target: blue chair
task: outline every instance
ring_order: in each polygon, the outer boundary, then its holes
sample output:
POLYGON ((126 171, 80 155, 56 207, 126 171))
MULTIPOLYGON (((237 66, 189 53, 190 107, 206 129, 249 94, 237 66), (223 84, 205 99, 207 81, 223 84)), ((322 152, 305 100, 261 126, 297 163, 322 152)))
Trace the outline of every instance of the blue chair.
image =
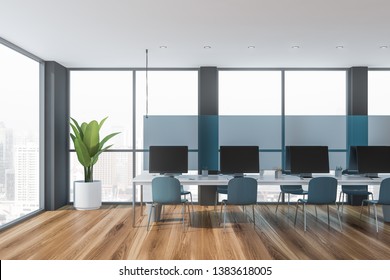
POLYGON ((215 210, 219 200, 219 195, 222 194, 227 195, 228 190, 228 186, 217 186, 215 197, 215 201, 214 210, 215 210))
POLYGON ((149 231, 150 220, 152 213, 152 211, 156 204, 167 205, 182 204, 183 208, 182 213, 183 226, 184 226, 184 222, 185 206, 187 205, 189 216, 189 223, 191 226, 191 214, 188 203, 188 199, 181 199, 181 191, 180 182, 177 178, 171 177, 155 177, 152 181, 152 207, 150 207, 150 211, 148 221, 147 230, 149 231))
POLYGON ((186 198, 187 197, 185 196, 190 195, 192 210, 193 211, 194 211, 193 204, 192 193, 189 191, 184 190, 184 189, 183 185, 180 185, 180 191, 182 196, 184 195, 185 200, 186 198))
POLYGON ((305 190, 303 190, 302 185, 281 185, 280 187, 280 191, 276 208, 275 213, 277 213, 278 208, 279 204, 282 194, 288 194, 288 210, 289 212, 290 202, 290 196, 291 194, 296 195, 303 195, 303 196, 307 195, 308 192, 305 190))
POLYGON ((362 201, 361 208, 360 219, 361 217, 364 203, 367 203, 368 209, 368 213, 369 211, 370 204, 374 206, 374 210, 376 225, 376 230, 378 233, 379 229, 378 225, 377 212, 376 205, 390 205, 390 178, 386 178, 381 181, 380 187, 378 200, 372 200, 366 199, 362 201))
POLYGON ((243 206, 248 205, 252 205, 253 224, 255 225, 254 205, 257 204, 257 180, 253 178, 249 177, 240 177, 234 178, 229 180, 227 188, 227 199, 222 200, 221 209, 221 215, 222 213, 222 207, 223 209, 224 220, 223 218, 224 226, 225 229, 226 215, 226 209, 227 205, 241 205, 243 206))
POLYGON ((342 189, 339 196, 339 203, 338 207, 340 207, 340 202, 341 204, 341 213, 343 213, 343 207, 345 198, 343 197, 346 195, 344 194, 354 196, 352 195, 359 196, 370 196, 370 194, 373 200, 373 193, 368 191, 368 186, 366 185, 341 185, 342 189))
POLYGON ((327 205, 328 225, 330 224, 329 211, 329 205, 333 203, 336 207, 337 214, 341 231, 342 227, 339 212, 336 204, 337 192, 337 179, 330 177, 319 177, 310 179, 308 189, 307 199, 298 199, 296 209, 294 225, 296 224, 299 203, 303 203, 304 221, 304 231, 306 231, 306 204, 319 205, 327 205))

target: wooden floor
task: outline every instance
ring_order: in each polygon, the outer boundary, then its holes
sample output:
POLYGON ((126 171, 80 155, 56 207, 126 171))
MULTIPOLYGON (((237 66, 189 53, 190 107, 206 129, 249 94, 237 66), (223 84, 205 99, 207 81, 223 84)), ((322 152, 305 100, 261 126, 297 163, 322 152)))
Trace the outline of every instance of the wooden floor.
POLYGON ((329 227, 327 223, 326 207, 318 207, 318 219, 316 220, 313 207, 309 207, 307 232, 303 232, 303 216, 300 210, 298 217, 297 224, 294 228, 294 207, 290 207, 289 215, 287 206, 279 207, 278 214, 275 214, 275 205, 255 205, 256 227, 249 218, 252 214, 251 208, 247 206, 245 215, 240 207, 230 207, 225 231, 219 224, 219 217, 212 207, 194 205, 192 216, 192 226, 183 230, 180 206, 166 206, 164 210, 165 221, 154 225, 147 231, 147 215, 138 218, 135 227, 132 226, 132 207, 124 205, 104 205, 101 210, 87 211, 75 211, 71 206, 55 211, 48 211, 6 230, 0 232, 0 259, 38 259, 42 260, 57 259, 101 259, 105 260, 114 259, 183 259, 187 260, 198 259, 202 260, 215 259, 245 260, 254 259, 312 259, 316 260, 327 259, 390 259, 390 223, 383 224, 381 209, 379 213, 379 233, 376 233, 374 217, 368 217, 366 211, 360 221, 359 216, 360 207, 347 206, 342 217, 343 231, 340 231, 335 210, 331 208, 331 221, 329 227))

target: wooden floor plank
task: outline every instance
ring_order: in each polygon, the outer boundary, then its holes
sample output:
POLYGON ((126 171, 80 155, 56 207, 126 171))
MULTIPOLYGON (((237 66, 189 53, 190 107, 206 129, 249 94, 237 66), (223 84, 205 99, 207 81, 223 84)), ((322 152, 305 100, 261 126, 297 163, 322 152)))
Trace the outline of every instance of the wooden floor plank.
POLYGON ((186 214, 184 228, 182 222, 181 206, 165 206, 162 221, 153 224, 147 232, 147 215, 140 216, 138 212, 135 226, 132 225, 132 207, 125 205, 104 205, 100 210, 86 211, 76 211, 70 205, 56 211, 48 211, 0 232, 0 259, 22 259, 105 260, 135 259, 144 260, 221 260, 230 259, 234 260, 285 259, 301 260, 308 259, 320 260, 327 259, 360 259, 364 260, 379 259, 390 259, 390 224, 383 222, 381 209, 379 209, 379 234, 376 231, 374 218, 365 212, 360 220, 360 207, 345 205, 342 217, 343 231, 340 230, 335 208, 331 206, 330 215, 330 225, 328 225, 326 207, 317 207, 319 217, 315 216, 314 208, 309 207, 307 217, 307 231, 303 231, 303 217, 301 209, 298 213, 296 226, 294 225, 295 207, 280 206, 276 214, 274 205, 255 205, 255 227, 253 224, 251 207, 247 207, 244 213, 241 207, 232 206, 228 207, 226 226, 225 230, 219 214, 219 208, 215 210, 213 206, 194 206, 191 227, 186 214))

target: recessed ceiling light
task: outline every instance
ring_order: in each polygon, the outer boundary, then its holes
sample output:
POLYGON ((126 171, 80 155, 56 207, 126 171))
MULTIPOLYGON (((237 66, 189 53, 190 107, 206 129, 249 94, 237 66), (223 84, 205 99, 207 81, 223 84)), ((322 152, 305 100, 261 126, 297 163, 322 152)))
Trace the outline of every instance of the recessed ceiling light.
POLYGON ((165 45, 158 47, 161 49, 167 49, 167 46, 163 46, 165 45))
POLYGON ((295 45, 295 46, 290 47, 293 49, 299 49, 301 47, 299 45, 295 45))
POLYGON ((384 46, 380 46, 380 49, 388 49, 390 47, 386 45, 382 45, 384 46))
POLYGON ((343 49, 345 47, 341 45, 338 46, 336 46, 336 49, 343 49))
POLYGON ((211 46, 204 46, 204 49, 211 49, 211 46))
POLYGON ((255 49, 255 46, 251 45, 252 46, 248 46, 248 49, 255 49))

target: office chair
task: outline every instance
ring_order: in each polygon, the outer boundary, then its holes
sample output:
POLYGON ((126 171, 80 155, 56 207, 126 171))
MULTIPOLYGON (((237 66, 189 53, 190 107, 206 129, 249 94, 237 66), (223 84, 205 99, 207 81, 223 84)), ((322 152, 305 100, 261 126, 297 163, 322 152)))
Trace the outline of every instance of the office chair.
POLYGON ((369 208, 371 204, 374 206, 374 210, 376 225, 376 230, 378 233, 379 229, 378 225, 377 212, 376 205, 390 205, 390 178, 386 178, 381 181, 380 187, 378 200, 373 200, 366 199, 362 201, 361 208, 360 218, 361 218, 363 207, 363 205, 366 201, 368 208, 368 214, 369 212, 369 208))
POLYGON ((224 228, 225 230, 226 218, 226 205, 241 205, 243 206, 248 205, 252 205, 253 226, 255 226, 254 204, 257 204, 257 183, 256 179, 249 177, 240 177, 234 178, 229 180, 227 188, 227 199, 222 200, 221 209, 221 215, 223 207, 223 218, 224 228))
POLYGON ((180 183, 177 178, 169 177, 155 177, 152 181, 152 204, 150 208, 147 229, 149 231, 150 220, 152 211, 156 204, 167 205, 182 204, 183 208, 182 212, 183 228, 184 226, 184 222, 185 206, 187 205, 189 217, 189 223, 191 226, 191 214, 187 199, 181 199, 180 183))
POLYGON ((330 224, 329 211, 329 204, 335 204, 341 231, 342 227, 339 212, 336 204, 337 192, 337 179, 330 177, 317 177, 310 180, 309 183, 308 190, 307 199, 300 199, 297 201, 294 225, 296 224, 299 203, 303 203, 304 221, 304 231, 306 231, 306 205, 310 204, 315 205, 327 205, 328 225, 330 224))
POLYGON ((278 208, 280 200, 282 194, 288 194, 288 211, 289 213, 290 203, 290 196, 291 194, 296 195, 303 195, 304 198, 306 196, 308 192, 305 190, 303 190, 302 185, 280 185, 280 191, 276 208, 275 213, 277 213, 278 208))
POLYGON ((338 209, 340 206, 340 202, 341 204, 341 215, 343 212, 344 198, 345 194, 347 195, 366 196, 366 197, 371 195, 371 196, 373 200, 373 193, 368 191, 368 186, 366 185, 341 185, 342 189, 339 195, 339 202, 338 209))
POLYGON ((184 195, 185 200, 186 198, 187 197, 185 196, 190 195, 192 210, 194 212, 193 204, 192 193, 190 191, 186 190, 185 191, 183 185, 180 185, 180 192, 182 196, 184 195))

